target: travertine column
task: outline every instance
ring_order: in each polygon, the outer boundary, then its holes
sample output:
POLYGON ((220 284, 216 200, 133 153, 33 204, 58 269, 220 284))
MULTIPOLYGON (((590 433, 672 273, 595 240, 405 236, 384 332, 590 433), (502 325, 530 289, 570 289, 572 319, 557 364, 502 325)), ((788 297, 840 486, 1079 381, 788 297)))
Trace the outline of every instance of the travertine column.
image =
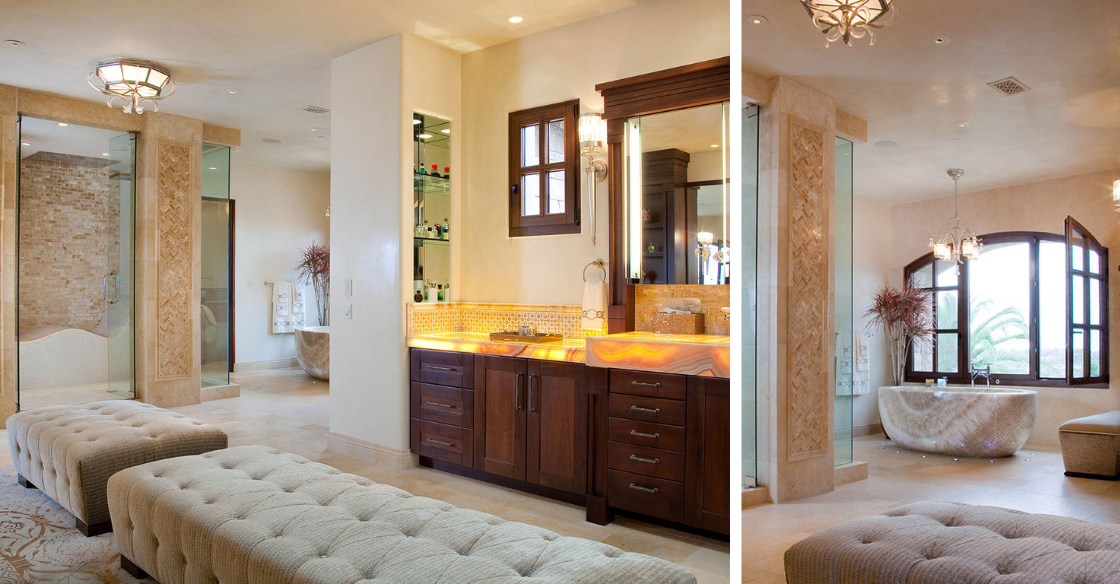
POLYGON ((17 92, 15 87, 0 85, 0 427, 4 427, 4 421, 16 410, 16 361, 18 357, 16 332, 15 281, 15 217, 17 158, 17 92))

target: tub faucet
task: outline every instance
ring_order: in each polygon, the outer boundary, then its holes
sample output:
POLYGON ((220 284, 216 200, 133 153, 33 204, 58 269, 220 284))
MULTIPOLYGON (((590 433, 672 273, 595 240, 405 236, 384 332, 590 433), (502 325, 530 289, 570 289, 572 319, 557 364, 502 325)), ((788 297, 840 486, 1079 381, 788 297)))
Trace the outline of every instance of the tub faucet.
POLYGON ((982 376, 986 379, 987 387, 989 390, 991 386, 991 365, 989 364, 982 368, 978 368, 974 363, 970 367, 970 372, 972 383, 972 388, 975 389, 975 381, 977 377, 982 376))

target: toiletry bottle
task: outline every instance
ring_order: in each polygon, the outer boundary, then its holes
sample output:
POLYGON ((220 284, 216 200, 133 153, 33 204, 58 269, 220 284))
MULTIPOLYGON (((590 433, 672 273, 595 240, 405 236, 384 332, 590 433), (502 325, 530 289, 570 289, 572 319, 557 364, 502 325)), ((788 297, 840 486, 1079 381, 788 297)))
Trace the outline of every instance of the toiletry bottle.
POLYGON ((439 301, 439 297, 440 291, 433 282, 428 290, 427 302, 433 303, 439 301))
POLYGON ((436 239, 443 239, 443 227, 441 224, 437 224, 436 223, 435 228, 436 239))
POLYGON ((441 284, 437 285, 437 289, 438 301, 441 302, 445 301, 445 297, 444 293, 443 286, 444 285, 441 284))
POLYGON ((444 219, 443 236, 443 240, 450 240, 449 233, 450 226, 447 218, 444 219))
POLYGON ((420 163, 418 173, 422 175, 426 175, 427 173, 424 165, 420 163))
POLYGON ((431 168, 431 172, 429 174, 434 177, 441 177, 441 176, 438 169, 438 165, 434 164, 433 164, 431 168))
POLYGON ((450 171, 449 167, 444 167, 443 177, 449 179, 450 177, 450 171))
POLYGON ((417 288, 414 295, 414 301, 418 303, 422 303, 424 301, 424 297, 423 293, 421 289, 417 288))
POLYGON ((449 280, 445 280, 445 282, 443 285, 444 295, 445 301, 450 301, 450 287, 449 280))

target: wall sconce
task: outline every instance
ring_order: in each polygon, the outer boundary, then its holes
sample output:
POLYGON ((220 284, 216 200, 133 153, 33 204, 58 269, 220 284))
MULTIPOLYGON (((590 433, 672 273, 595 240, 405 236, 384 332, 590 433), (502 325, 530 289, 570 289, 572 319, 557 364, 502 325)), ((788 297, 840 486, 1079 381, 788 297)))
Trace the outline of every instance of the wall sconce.
POLYGON ((694 252, 698 259, 698 284, 704 284, 705 276, 705 265, 712 256, 710 247, 714 241, 714 237, 713 233, 704 231, 698 231, 696 240, 697 242, 697 247, 694 252))
POLYGON ((1114 204, 1120 206, 1120 178, 1113 183, 1112 197, 1114 204))
POLYGON ((587 191, 592 241, 592 246, 596 246, 596 207, 595 184, 604 181, 607 177, 607 166, 605 162, 596 158, 604 149, 605 126, 600 113, 587 113, 580 116, 578 122, 578 135, 581 154, 588 161, 585 170, 587 178, 587 191))

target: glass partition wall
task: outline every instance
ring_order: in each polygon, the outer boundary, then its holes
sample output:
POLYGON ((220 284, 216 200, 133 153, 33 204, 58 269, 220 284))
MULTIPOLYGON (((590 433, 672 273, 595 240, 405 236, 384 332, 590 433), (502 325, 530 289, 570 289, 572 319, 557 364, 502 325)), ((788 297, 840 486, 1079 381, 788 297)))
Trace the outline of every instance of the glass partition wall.
POLYGON ((835 139, 835 223, 834 238, 835 244, 834 273, 835 355, 834 359, 835 379, 835 434, 834 453, 836 466, 848 464, 853 461, 853 395, 855 371, 855 355, 859 344, 864 341, 863 333, 857 333, 854 328, 853 255, 853 157, 853 142, 840 138, 835 139))
POLYGON ((215 387, 229 385, 229 372, 231 368, 233 291, 231 286, 232 276, 233 204, 230 198, 230 147, 204 143, 202 155, 202 272, 200 314, 202 387, 215 387))
POLYGON ((742 456, 743 488, 752 488, 758 486, 757 457, 757 297, 757 274, 759 151, 759 112, 757 106, 750 105, 743 111, 742 128, 742 184, 740 265, 742 272, 742 285, 740 310, 742 355, 741 364, 742 396, 742 456))

